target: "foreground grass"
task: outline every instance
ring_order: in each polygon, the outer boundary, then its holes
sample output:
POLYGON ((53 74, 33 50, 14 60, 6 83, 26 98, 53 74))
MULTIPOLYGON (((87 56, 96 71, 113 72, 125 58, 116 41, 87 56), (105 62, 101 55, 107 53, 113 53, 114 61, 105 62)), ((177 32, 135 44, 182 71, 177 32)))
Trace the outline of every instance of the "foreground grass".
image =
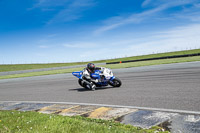
POLYGON ((96 119, 91 119, 78 116, 74 117, 70 117, 55 115, 40 114, 37 112, 29 112, 7 111, 0 111, 0 132, 3 133, 25 133, 30 132, 45 133, 123 133, 131 133, 135 132, 142 133, 152 133, 157 130, 158 130, 158 127, 154 127, 153 129, 145 130, 128 125, 121 124, 117 122, 112 121, 108 121, 96 119))
MULTIPOLYGON (((200 61, 200 56, 197 56, 193 57, 188 57, 172 59, 167 59, 157 60, 147 61, 133 62, 129 63, 113 64, 101 66, 103 67, 112 68, 110 69, 126 68, 133 67, 148 66, 152 65, 167 64, 176 63, 187 62, 200 61)), ((79 68, 74 68, 58 70, 45 71, 37 72, 33 72, 20 74, 16 74, 10 75, 0 76, 0 79, 2 79, 17 78, 24 77, 39 76, 44 75, 61 74, 74 72, 75 71, 79 71, 83 70, 83 67, 79 68)))
MULTIPOLYGON (((44 68, 61 67, 66 66, 81 65, 89 63, 87 62, 79 62, 75 63, 57 63, 41 64, 21 64, 5 65, 0 65, 0 72, 13 71, 24 70, 37 69, 44 68)), ((152 58, 168 56, 180 55, 191 54, 200 53, 200 49, 194 49, 196 50, 191 50, 181 51, 173 52, 163 53, 147 55, 139 56, 135 56, 123 58, 112 59, 106 60, 95 61, 92 63, 96 63, 111 62, 115 62, 131 60, 136 60, 141 59, 152 58)))

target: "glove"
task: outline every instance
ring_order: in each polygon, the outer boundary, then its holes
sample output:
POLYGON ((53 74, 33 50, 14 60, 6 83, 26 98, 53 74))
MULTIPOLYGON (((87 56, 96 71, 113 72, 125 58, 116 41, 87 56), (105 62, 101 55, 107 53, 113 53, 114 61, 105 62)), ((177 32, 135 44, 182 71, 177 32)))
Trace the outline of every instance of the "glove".
POLYGON ((96 79, 93 79, 92 82, 98 83, 98 79, 94 80, 96 79))

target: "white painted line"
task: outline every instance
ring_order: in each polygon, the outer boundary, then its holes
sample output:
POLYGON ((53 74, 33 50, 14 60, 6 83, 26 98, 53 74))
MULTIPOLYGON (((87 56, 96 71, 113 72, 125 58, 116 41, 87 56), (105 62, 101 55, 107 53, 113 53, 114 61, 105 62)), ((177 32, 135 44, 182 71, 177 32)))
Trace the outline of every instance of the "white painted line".
POLYGON ((95 106, 113 107, 116 108, 129 108, 143 110, 158 111, 166 112, 175 113, 191 114, 193 114, 200 115, 200 112, 199 111, 195 111, 179 110, 172 109, 156 108, 145 107, 131 106, 115 105, 101 104, 85 103, 68 102, 57 102, 41 101, 0 101, 1 102, 15 102, 20 103, 18 102, 25 103, 45 103, 60 104, 65 104, 80 105, 95 106))

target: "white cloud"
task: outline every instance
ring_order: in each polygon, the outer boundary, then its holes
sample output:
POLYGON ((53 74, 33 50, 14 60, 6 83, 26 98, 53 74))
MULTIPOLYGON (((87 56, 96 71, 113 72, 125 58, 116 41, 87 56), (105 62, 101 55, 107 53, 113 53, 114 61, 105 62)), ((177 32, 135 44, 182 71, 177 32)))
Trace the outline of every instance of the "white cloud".
MULTIPOLYGON (((146 10, 140 13, 135 14, 135 13, 128 16, 129 17, 119 16, 115 16, 103 21, 105 24, 96 30, 95 29, 94 34, 98 34, 97 35, 102 33, 119 27, 124 25, 131 24, 136 24, 148 19, 152 18, 153 15, 156 15, 162 11, 166 10, 166 9, 178 6, 181 6, 189 4, 194 4, 191 2, 197 1, 195 0, 190 0, 192 1, 186 0, 185 1, 179 0, 174 0, 176 1, 158 2, 161 4, 159 5, 155 4, 157 5, 153 8, 148 10, 146 10)), ((146 5, 150 3, 152 1, 148 0, 145 0, 143 4, 146 5)), ((157 0, 159 1, 160 1, 161 0, 157 0)))
MULTIPOLYGON (((199 45, 200 39, 199 37, 200 33, 200 24, 193 24, 195 25, 190 25, 182 27, 177 27, 168 31, 160 32, 155 33, 155 35, 148 37, 152 39, 151 40, 147 39, 144 38, 142 41, 134 45, 132 45, 130 44, 127 49, 124 49, 125 52, 126 50, 127 55, 131 56, 134 52, 134 55, 138 55, 154 53, 161 52, 176 51, 180 50, 191 49, 200 48, 200 43, 199 45)), ((132 42, 133 44, 135 43, 133 42, 132 42)))
POLYGON ((52 18, 46 23, 49 24, 61 22, 65 22, 74 20, 78 19, 82 16, 81 12, 87 9, 89 9, 87 8, 93 6, 96 4, 92 1, 94 0, 73 0, 70 4, 66 5, 64 9, 60 11, 52 18))
POLYGON ((57 35, 58 34, 49 34, 45 35, 40 39, 35 42, 40 46, 37 47, 42 48, 49 48, 53 46, 52 42, 54 42, 57 35))
POLYGON ((109 49, 105 47, 101 47, 101 48, 97 50, 93 49, 95 50, 88 50, 81 52, 79 58, 83 59, 85 61, 90 61, 99 60, 108 59, 116 55, 118 53, 115 53, 121 50, 117 49, 119 50, 113 49, 109 49))
POLYGON ((35 53, 36 56, 43 57, 47 57, 47 55, 43 53, 35 53))
POLYGON ((173 14, 174 18, 178 19, 182 19, 187 20, 194 22, 200 22, 200 15, 199 17, 200 11, 200 6, 197 5, 200 5, 200 4, 194 3, 190 8, 186 8, 186 6, 181 13, 177 12, 179 13, 175 13, 173 14))
POLYGON ((69 0, 58 0, 60 1, 56 0, 38 0, 33 6, 32 8, 29 8, 29 10, 32 10, 36 8, 39 8, 43 11, 49 11, 54 9, 52 8, 59 6, 63 6, 67 4, 69 4, 67 3, 71 1, 69 0))
POLYGON ((36 4, 32 5, 34 6, 28 9, 29 11, 34 9, 38 8, 45 12, 56 10, 57 12, 48 22, 47 20, 47 24, 57 23, 61 22, 65 22, 74 20, 78 19, 82 16, 81 12, 87 9, 90 7, 95 5, 95 2, 92 0, 38 0, 36 4), (60 8, 57 8, 58 7, 60 8))
POLYGON ((120 26, 132 23, 138 23, 143 20, 148 18, 151 15, 159 11, 164 9, 166 7, 162 6, 161 7, 155 8, 151 10, 145 11, 141 13, 135 14, 133 14, 125 18, 121 16, 120 18, 120 16, 116 17, 117 16, 113 17, 109 18, 110 19, 103 21, 107 23, 109 24, 106 24, 103 26, 97 29, 94 33, 96 34, 100 34, 107 31, 120 27, 120 26))
POLYGON ((40 45, 39 48, 44 48, 42 49, 48 48, 51 46, 44 45, 40 45))
MULTIPOLYGON (((120 38, 114 40, 116 41, 110 40, 103 40, 100 42, 98 42, 97 46, 98 50, 96 50, 89 45, 85 49, 81 51, 78 58, 80 58, 85 61, 94 60, 106 59, 123 57, 127 56, 131 56, 144 55, 155 53, 159 53, 184 50, 189 49, 191 49, 200 48, 200 43, 199 45, 200 39, 199 37, 200 33, 200 24, 194 24, 190 25, 173 28, 172 29, 158 32, 153 32, 146 35, 142 34, 141 33, 140 38, 134 36, 134 35, 122 39, 120 38), (88 49, 88 47, 90 47, 93 49, 88 49), (99 47, 101 43, 102 45, 103 46, 99 47)), ((77 45, 67 45, 67 47, 81 48, 85 45, 77 45)))
POLYGON ((145 7, 146 6, 152 2, 152 0, 144 0, 143 4, 142 2, 142 7, 145 7))
POLYGON ((63 44, 64 47, 71 48, 84 48, 88 49, 97 47, 99 45, 97 43, 85 42, 75 42, 77 43, 73 43, 63 44))
POLYGON ((116 58, 128 56, 147 55, 147 54, 158 53, 177 51, 183 50, 200 48, 200 37, 199 39, 200 31, 200 24, 193 24, 191 25, 183 26, 172 28, 173 29, 157 32, 153 32, 148 35, 141 34, 140 38, 132 36, 121 39, 120 38, 114 41, 110 41, 108 40, 104 42, 100 42, 102 43, 104 47, 97 51, 91 56, 92 51, 84 51, 86 52, 80 54, 80 57, 85 60, 92 60, 101 59, 116 58))
POLYGON ((161 5, 168 5, 170 7, 179 6, 189 4, 193 4, 199 1, 197 0, 175 0, 171 1, 163 0, 144 0, 143 4, 142 2, 142 7, 149 7, 149 6, 153 7, 157 7, 161 5))

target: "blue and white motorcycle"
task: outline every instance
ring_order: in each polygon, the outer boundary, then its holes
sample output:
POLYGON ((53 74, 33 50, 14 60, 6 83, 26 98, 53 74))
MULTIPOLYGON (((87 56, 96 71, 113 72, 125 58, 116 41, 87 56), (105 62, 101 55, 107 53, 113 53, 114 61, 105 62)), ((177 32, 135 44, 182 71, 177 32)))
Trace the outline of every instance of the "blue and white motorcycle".
MULTIPOLYGON (((95 70, 95 72, 91 74, 91 76, 93 79, 97 81, 98 82, 93 82, 96 86, 97 87, 102 87, 110 85, 114 87, 120 87, 122 84, 121 80, 113 75, 113 73, 110 69, 106 68, 104 68, 103 72, 99 70, 95 70)), ((72 72, 72 74, 78 78, 78 82, 80 86, 81 85, 83 87, 87 89, 87 87, 86 87, 81 84, 83 73, 83 71, 78 71, 80 72, 72 72)))

